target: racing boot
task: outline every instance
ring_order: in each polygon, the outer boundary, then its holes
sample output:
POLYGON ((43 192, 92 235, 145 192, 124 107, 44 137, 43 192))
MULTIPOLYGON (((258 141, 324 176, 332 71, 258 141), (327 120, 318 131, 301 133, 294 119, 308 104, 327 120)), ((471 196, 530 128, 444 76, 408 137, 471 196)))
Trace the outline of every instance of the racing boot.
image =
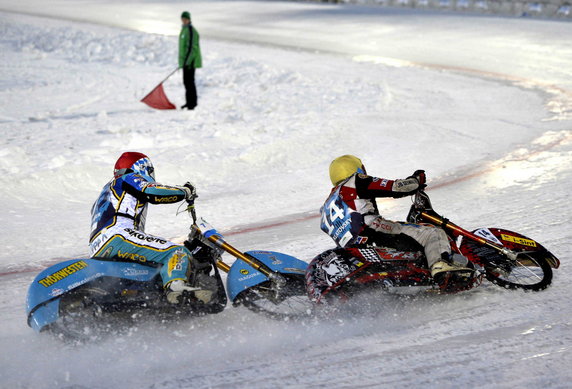
POLYGON ((167 285, 166 294, 167 301, 172 304, 178 304, 182 302, 184 298, 188 299, 193 297, 197 300, 205 304, 211 303, 214 299, 218 291, 218 284, 214 278, 202 273, 196 275, 193 284, 196 286, 191 286, 182 280, 174 280, 167 285))
POLYGON ((198 273, 195 278, 194 283, 197 286, 198 290, 194 291, 194 297, 205 304, 211 303, 215 298, 217 294, 218 290, 218 284, 215 278, 203 273, 198 273))
POLYGON ((184 293, 188 293, 195 292, 200 290, 200 288, 190 286, 180 279, 172 281, 165 286, 166 297, 168 302, 172 304, 177 304, 182 302, 182 297, 184 293))
POLYGON ((462 255, 455 253, 451 254, 447 253, 442 253, 442 259, 434 263, 431 267, 430 271, 434 280, 443 291, 452 292, 470 288, 473 281, 474 271, 472 264, 462 255))

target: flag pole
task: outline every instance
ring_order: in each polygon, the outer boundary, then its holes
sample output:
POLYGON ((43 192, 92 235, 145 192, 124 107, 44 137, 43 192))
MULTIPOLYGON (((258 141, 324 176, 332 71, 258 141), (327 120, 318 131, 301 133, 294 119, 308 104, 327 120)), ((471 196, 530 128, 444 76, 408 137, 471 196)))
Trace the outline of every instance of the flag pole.
POLYGON ((159 83, 161 84, 163 83, 168 79, 176 72, 181 68, 178 67, 176 68, 159 83))
POLYGON ((162 84, 168 79, 176 72, 181 68, 177 67, 159 83, 146 95, 140 100, 145 100, 148 96, 154 92, 156 88, 162 84))

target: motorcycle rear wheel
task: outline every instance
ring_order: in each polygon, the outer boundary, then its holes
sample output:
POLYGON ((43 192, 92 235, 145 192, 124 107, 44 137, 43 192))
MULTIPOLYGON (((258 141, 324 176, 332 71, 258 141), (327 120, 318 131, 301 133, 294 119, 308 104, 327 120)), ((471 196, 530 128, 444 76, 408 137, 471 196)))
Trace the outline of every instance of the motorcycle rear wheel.
POLYGON ((62 299, 60 303, 60 312, 58 320, 48 327, 50 332, 64 341, 78 342, 88 341, 97 337, 107 330, 108 326, 103 321, 104 315, 102 307, 93 300, 92 296, 99 295, 106 295, 107 292, 98 288, 85 288, 80 292, 74 293, 62 299))

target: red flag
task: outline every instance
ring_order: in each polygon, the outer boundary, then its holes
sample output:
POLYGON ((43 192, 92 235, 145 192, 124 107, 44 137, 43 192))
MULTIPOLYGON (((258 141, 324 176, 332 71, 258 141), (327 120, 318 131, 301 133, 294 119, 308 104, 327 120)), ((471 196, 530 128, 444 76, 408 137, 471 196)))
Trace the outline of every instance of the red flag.
POLYGON ((141 101, 151 107, 157 109, 165 110, 172 109, 176 109, 176 106, 169 101, 164 91, 162 83, 158 84, 149 94, 144 97, 141 101))

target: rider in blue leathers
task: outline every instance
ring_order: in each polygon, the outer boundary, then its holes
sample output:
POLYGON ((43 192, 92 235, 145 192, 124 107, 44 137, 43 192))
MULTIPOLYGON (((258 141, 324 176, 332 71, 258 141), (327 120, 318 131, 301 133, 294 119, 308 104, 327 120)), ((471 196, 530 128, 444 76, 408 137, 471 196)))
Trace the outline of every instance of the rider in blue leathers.
POLYGON ((90 241, 90 252, 92 257, 119 258, 144 263, 152 262, 163 265, 160 272, 168 301, 176 304, 184 291, 193 292, 196 298, 206 303, 212 296, 212 290, 198 290, 188 284, 191 268, 191 253, 183 246, 170 242, 166 239, 145 233, 144 229, 148 203, 155 204, 166 204, 195 199, 196 195, 195 189, 189 182, 182 186, 166 186, 155 182, 153 165, 146 155, 136 152, 127 152, 122 154, 115 165, 114 178, 106 184, 92 208, 92 223, 90 241))

